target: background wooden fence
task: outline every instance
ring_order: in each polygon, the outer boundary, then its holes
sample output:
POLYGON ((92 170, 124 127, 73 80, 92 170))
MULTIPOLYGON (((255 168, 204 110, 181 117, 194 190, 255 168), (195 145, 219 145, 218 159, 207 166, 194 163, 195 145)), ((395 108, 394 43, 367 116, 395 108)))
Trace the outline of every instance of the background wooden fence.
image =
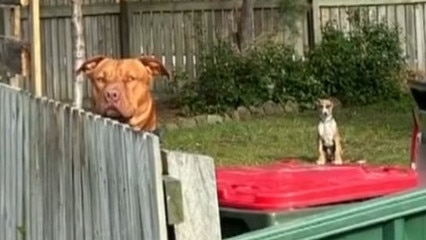
MULTIPOLYGON (((200 52, 220 38, 228 38, 235 25, 237 10, 241 4, 241 0, 176 0, 143 0, 127 1, 107 0, 84 0, 83 9, 87 56, 102 54, 113 56, 135 56, 141 53, 153 54, 162 59, 169 69, 186 70, 190 77, 196 78, 196 65, 200 52)), ((339 27, 350 30, 350 26, 347 19, 348 12, 358 9, 368 10, 370 19, 375 19, 400 26, 404 44, 403 48, 411 65, 425 69, 425 0, 308 0, 311 6, 303 22, 299 23, 299 35, 294 36, 284 31, 279 16, 278 5, 275 0, 263 0, 255 2, 254 15, 254 28, 256 37, 275 35, 275 38, 288 41, 302 54, 320 40, 320 27, 330 20, 335 20, 339 27)), ((43 73, 43 92, 45 96, 60 100, 72 99, 74 74, 73 67, 73 42, 71 30, 71 2, 67 0, 41 0, 41 17, 43 73)), ((24 41, 29 39, 28 7, 24 7, 22 14, 22 34, 24 41)), ((168 81, 164 79, 156 82, 154 90, 160 98, 168 94, 168 81)), ((85 82, 85 97, 90 96, 89 83, 85 82)), ((33 89, 33 85, 30 80, 24 88, 33 89)))

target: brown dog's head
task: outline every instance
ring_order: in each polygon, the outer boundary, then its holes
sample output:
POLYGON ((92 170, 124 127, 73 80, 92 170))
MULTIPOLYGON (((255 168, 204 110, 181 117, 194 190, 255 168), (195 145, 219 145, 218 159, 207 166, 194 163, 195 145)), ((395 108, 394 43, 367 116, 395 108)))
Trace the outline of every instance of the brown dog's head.
POLYGON ((92 82, 92 90, 95 107, 95 112, 104 116, 127 122, 137 114, 141 115, 145 114, 149 115, 152 110, 151 107, 153 100, 150 93, 150 89, 152 84, 153 78, 158 75, 164 75, 170 78, 169 73, 160 61, 151 57, 145 57, 122 59, 115 59, 103 56, 96 56, 85 61, 76 73, 84 72, 92 82))

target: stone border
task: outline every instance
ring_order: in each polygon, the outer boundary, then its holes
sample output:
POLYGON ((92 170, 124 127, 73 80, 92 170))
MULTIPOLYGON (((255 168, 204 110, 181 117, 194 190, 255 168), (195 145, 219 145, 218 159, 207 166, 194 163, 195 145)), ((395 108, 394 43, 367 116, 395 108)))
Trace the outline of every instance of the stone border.
POLYGON ((233 121, 245 121, 250 119, 257 118, 264 116, 269 116, 278 115, 286 113, 294 113, 299 112, 299 106, 296 102, 292 101, 288 101, 282 104, 278 104, 272 101, 268 101, 258 107, 252 106, 247 107, 241 106, 234 110, 224 114, 203 114, 188 118, 180 117, 177 121, 171 122, 165 122, 160 125, 166 130, 173 130, 181 128, 193 128, 205 125, 220 124, 224 122, 233 121))

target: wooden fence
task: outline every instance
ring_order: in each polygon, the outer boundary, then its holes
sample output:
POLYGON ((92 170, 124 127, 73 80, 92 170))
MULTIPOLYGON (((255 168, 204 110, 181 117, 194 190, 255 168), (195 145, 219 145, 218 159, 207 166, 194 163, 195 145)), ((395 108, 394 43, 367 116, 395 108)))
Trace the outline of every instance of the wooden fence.
POLYGON ((220 240, 218 202, 216 192, 215 172, 213 159, 204 156, 165 151, 161 154, 158 138, 152 134, 135 132, 125 125, 85 112, 46 98, 35 98, 23 91, 15 89, 4 84, 0 84, 0 239, 15 240, 19 239, 34 240, 88 240, 92 239, 113 240, 125 239, 160 240, 172 239, 193 240, 203 239, 220 240), (167 225, 172 231, 167 232, 167 225))
MULTIPOLYGON (((220 38, 227 38, 235 27, 235 21, 238 14, 236 10, 241 4, 241 0, 194 0, 190 1, 148 0, 121 1, 113 0, 84 0, 83 13, 87 56, 102 54, 119 57, 140 55, 140 53, 153 54, 162 59, 169 69, 186 70, 190 77, 196 78, 196 65, 200 52, 220 38)), ((257 37, 274 34, 276 38, 290 41, 301 54, 321 39, 320 28, 326 21, 333 20, 343 29, 350 29, 347 18, 348 12, 357 9, 369 10, 371 19, 385 20, 388 24, 398 24, 401 28, 401 34, 404 43, 402 47, 407 55, 410 65, 425 68, 425 34, 424 25, 426 0, 312 0, 311 8, 303 22, 299 24, 299 35, 292 37, 282 29, 276 0, 264 0, 255 2, 254 15, 254 30, 257 37)), ((66 0, 41 0, 41 26, 43 70, 43 95, 59 100, 72 100, 74 75, 73 69, 73 44, 71 20, 71 2, 66 0)), ((28 7, 24 7, 22 13, 22 38, 29 40, 29 14, 28 7)), ((163 79, 155 82, 154 91, 160 98, 169 92, 167 80, 163 79)), ((90 96, 89 84, 86 81, 84 88, 86 98, 90 96)), ((25 88, 34 89, 31 80, 25 88)))
POLYGON ((334 0, 313 0, 313 5, 314 19, 318 20, 314 22, 314 27, 317 38, 316 41, 320 41, 320 27, 329 21, 333 21, 340 28, 348 31, 351 27, 348 20, 349 15, 356 10, 367 12, 369 20, 386 23, 391 26, 397 26, 401 29, 400 34, 402 42, 402 48, 407 58, 408 63, 413 67, 422 69, 426 69, 426 50, 425 46, 426 42, 426 0, 334 0))

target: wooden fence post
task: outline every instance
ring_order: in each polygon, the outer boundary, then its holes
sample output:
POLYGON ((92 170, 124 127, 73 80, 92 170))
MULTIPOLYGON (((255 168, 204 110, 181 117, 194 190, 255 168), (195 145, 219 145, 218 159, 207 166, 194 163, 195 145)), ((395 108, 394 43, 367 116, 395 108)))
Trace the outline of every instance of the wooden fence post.
POLYGON ((30 5, 31 13, 31 57, 32 69, 31 73, 32 79, 35 85, 35 96, 42 96, 43 92, 42 87, 42 75, 41 70, 42 72, 41 65, 42 61, 41 57, 40 26, 40 7, 39 0, 32 0, 30 5))
POLYGON ((130 40, 131 42, 129 28, 130 21, 130 17, 131 11, 129 11, 129 5, 128 0, 120 0, 120 30, 120 37, 121 35, 120 41, 120 45, 121 57, 122 57, 126 58, 131 56, 130 48, 130 40))
MULTIPOLYGON (((182 209, 173 210, 173 212, 179 215, 183 212, 183 221, 174 223, 174 238, 168 239, 185 240, 221 240, 221 235, 216 182, 214 161, 211 157, 186 153, 165 150, 162 152, 163 170, 168 178, 172 178, 178 180, 180 184, 173 183, 174 186, 178 186, 178 189, 170 190, 174 187, 166 187, 165 193, 167 198, 177 197, 176 194, 182 193, 181 199, 170 199, 178 204, 173 204, 175 207, 181 205, 182 209), (175 194, 175 196, 170 195, 175 194)), ((168 221, 170 225, 170 208, 166 209, 169 217, 168 221)), ((179 221, 179 216, 172 218, 179 221)))

